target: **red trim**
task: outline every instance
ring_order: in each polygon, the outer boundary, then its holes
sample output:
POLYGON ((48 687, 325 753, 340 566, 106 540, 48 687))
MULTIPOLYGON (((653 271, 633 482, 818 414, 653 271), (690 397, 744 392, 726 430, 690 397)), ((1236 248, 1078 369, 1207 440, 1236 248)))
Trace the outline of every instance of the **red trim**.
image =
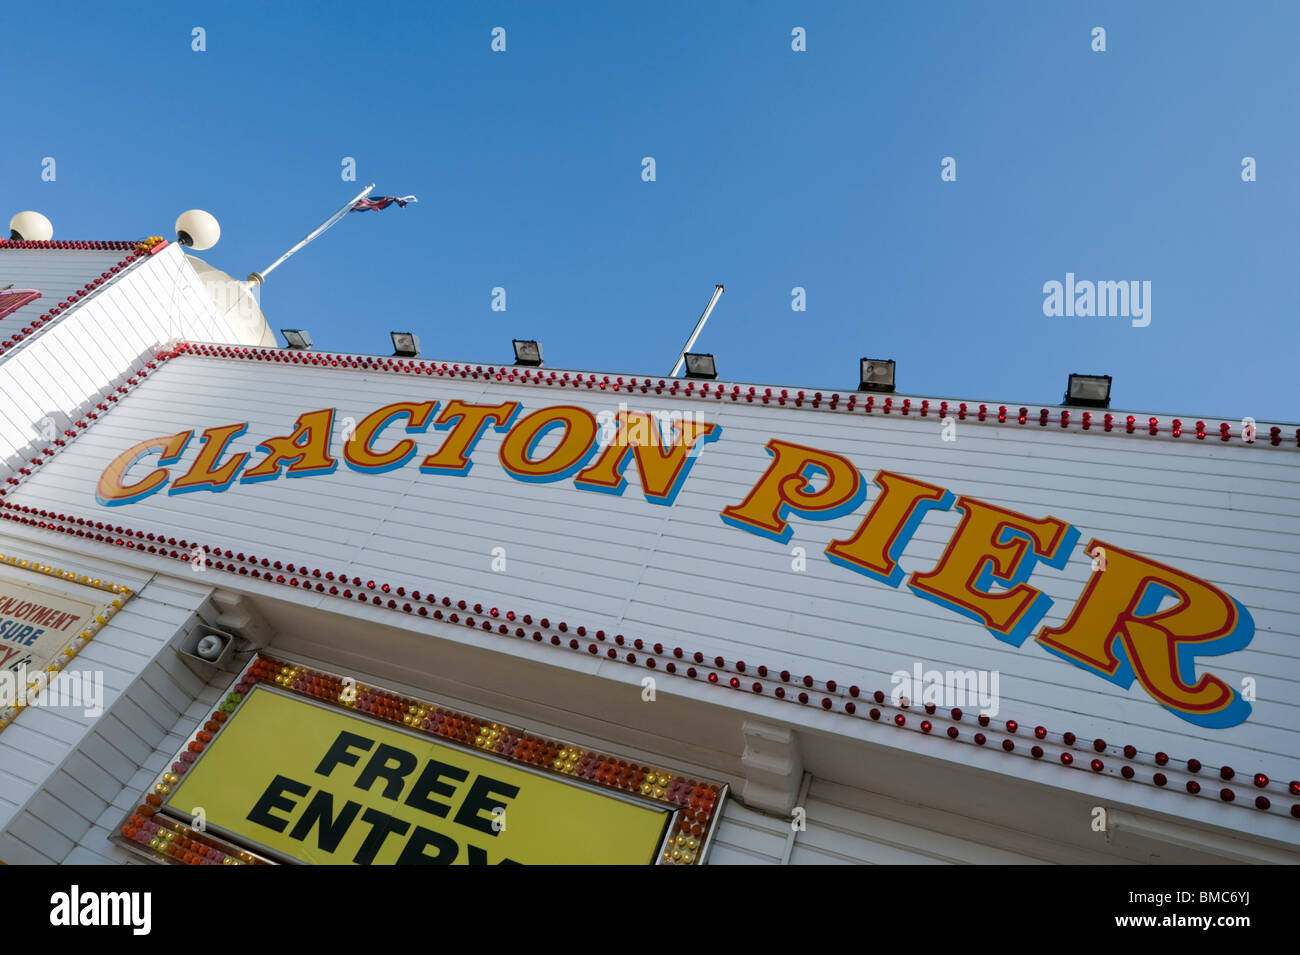
POLYGON ((124 251, 136 249, 142 244, 141 240, 119 240, 115 241, 95 240, 57 240, 37 241, 0 239, 0 252, 7 249, 48 250, 105 251, 124 251))

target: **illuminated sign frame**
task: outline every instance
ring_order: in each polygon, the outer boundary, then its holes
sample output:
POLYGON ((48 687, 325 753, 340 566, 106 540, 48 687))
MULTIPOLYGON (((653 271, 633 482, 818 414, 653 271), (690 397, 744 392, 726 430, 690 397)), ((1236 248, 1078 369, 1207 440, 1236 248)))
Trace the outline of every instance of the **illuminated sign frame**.
POLYGON ((542 737, 317 670, 259 655, 242 671, 215 712, 195 732, 114 836, 114 841, 154 861, 194 865, 223 864, 296 864, 303 861, 254 840, 250 835, 231 831, 168 802, 248 700, 256 698, 270 706, 267 695, 320 707, 323 713, 345 714, 361 728, 368 724, 398 732, 414 741, 462 751, 475 763, 497 764, 517 779, 519 772, 664 815, 663 830, 645 861, 673 865, 699 865, 706 859, 728 787, 645 766, 542 737))
POLYGON ((53 651, 40 660, 31 671, 23 670, 31 681, 21 688, 22 698, 0 700, 0 732, 12 724, 22 710, 31 705, 44 705, 39 695, 50 688, 51 682, 133 596, 134 592, 129 587, 49 565, 38 560, 0 553, 0 566, 7 566, 52 579, 48 585, 41 581, 15 585, 74 603, 85 603, 93 608, 93 614, 87 619, 74 618, 81 624, 72 629, 69 636, 53 644, 53 651), (76 593, 66 595, 57 591, 60 586, 66 590, 68 586, 101 592, 99 596, 76 593))

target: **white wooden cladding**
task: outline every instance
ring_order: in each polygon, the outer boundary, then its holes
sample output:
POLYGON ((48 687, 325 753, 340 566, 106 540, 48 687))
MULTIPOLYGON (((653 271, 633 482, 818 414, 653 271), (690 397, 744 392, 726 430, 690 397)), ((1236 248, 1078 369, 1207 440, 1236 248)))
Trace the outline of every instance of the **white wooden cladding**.
MULTIPOLYGON (((942 442, 938 418, 828 413, 802 409, 566 389, 186 356, 167 363, 10 497, 13 501, 254 554, 563 621, 734 660, 890 693, 895 670, 997 669, 1001 694, 999 718, 1123 744, 1285 779, 1299 777, 1300 637, 1300 499, 1295 451, 1191 437, 1162 439, 1049 428, 959 422, 956 442, 942 442), (1125 691, 1040 649, 1031 638, 1017 649, 996 641, 980 626, 922 599, 833 565, 822 554, 828 540, 850 536, 879 492, 873 485, 856 513, 821 523, 792 515, 794 537, 784 546, 722 523, 718 512, 740 502, 771 461, 763 446, 773 436, 848 456, 868 480, 882 468, 1036 517, 1053 516, 1072 523, 1082 535, 1066 569, 1037 568, 1028 582, 1054 599, 1043 625, 1060 625, 1082 590, 1092 564, 1082 549, 1093 536, 1205 578, 1239 600, 1254 617, 1255 635, 1248 648, 1196 663, 1236 687, 1253 677, 1259 694, 1249 720, 1228 730, 1196 727, 1160 708, 1136 683, 1125 691), (547 405, 577 404, 599 414, 625 401, 635 410, 697 411, 723 427, 722 437, 704 448, 671 508, 646 502, 633 463, 621 497, 579 490, 570 479, 551 484, 521 483, 502 469, 496 457, 503 435, 486 430, 466 477, 421 474, 417 460, 442 444, 444 432, 412 435, 421 451, 406 467, 376 476, 354 472, 341 461, 334 474, 232 486, 222 493, 157 494, 128 506, 105 508, 94 502, 94 485, 110 460, 141 439, 239 422, 249 424, 230 452, 253 451, 264 438, 290 434, 299 413, 336 407, 334 455, 341 458, 338 427, 393 401, 523 402, 522 415, 547 405), (792 547, 806 549, 807 571, 792 570, 792 547), (493 572, 493 548, 505 548, 506 572, 493 572)), ((906 572, 931 569, 956 525, 957 512, 929 512, 900 558, 906 572)), ((295 591, 292 597, 348 612, 347 601, 295 591)), ((515 638, 480 634, 484 644, 511 653, 515 638)), ((182 474, 199 450, 195 439, 171 476, 182 474)), ((213 582, 237 588, 242 579, 222 572, 213 582)), ((398 614, 397 624, 419 629, 427 623, 398 614)), ((394 425, 377 448, 407 435, 394 425)), ((812 719, 792 704, 789 720, 812 719)), ((559 666, 572 651, 554 650, 559 666)))
POLYGON ((219 705, 233 674, 212 668, 206 683, 174 652, 163 647, 128 688, 65 755, 57 754, 61 761, 36 787, 24 805, 0 826, 0 858, 9 864, 120 864, 130 857, 127 851, 109 842, 109 837, 136 806, 191 733, 219 705))
POLYGON ((872 864, 1028 864, 1043 863, 1094 864, 1119 861, 1116 854, 1106 854, 1033 837, 1007 828, 991 826, 971 817, 949 818, 933 809, 890 799, 813 779, 804 808, 807 814, 802 829, 794 830, 788 820, 759 814, 732 800, 727 803, 708 857, 711 865, 780 865, 789 850, 787 865, 872 864), (945 822, 960 829, 960 835, 943 831, 945 822))
MULTIPOLYGON (((86 298, 0 356, 0 478, 11 473, 10 468, 32 456, 32 451, 49 443, 41 440, 44 431, 59 432, 92 406, 101 393, 118 385, 167 342, 185 338, 236 342, 236 333, 220 315, 178 246, 172 244, 153 256, 135 262, 86 298), (48 416, 52 425, 41 425, 48 416)), ((29 251, 17 250, 0 253, 0 278, 41 288, 44 297, 0 322, 0 338, 16 333, 33 317, 28 311, 42 305, 36 316, 125 258, 128 252, 29 251)))

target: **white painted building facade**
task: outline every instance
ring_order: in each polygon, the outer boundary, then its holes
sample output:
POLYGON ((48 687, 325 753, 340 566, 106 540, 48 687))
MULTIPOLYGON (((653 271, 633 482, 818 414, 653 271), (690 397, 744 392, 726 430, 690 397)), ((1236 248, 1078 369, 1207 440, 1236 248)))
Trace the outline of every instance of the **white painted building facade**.
MULTIPOLYGON (((655 858, 679 845, 690 863, 1300 861, 1300 574, 1297 425, 1262 422, 1245 436, 1239 422, 953 398, 926 398, 276 350, 260 313, 220 300, 225 280, 167 243, 127 252, 0 245, 0 280, 50 293, 0 320, 1 474, 0 583, 88 601, 87 581, 118 584, 119 607, 59 661, 66 673, 102 673, 102 712, 42 705, 0 711, 0 859, 7 863, 116 862, 201 855, 192 823, 171 853, 137 810, 205 761, 240 715, 200 735, 256 658, 292 667, 299 683, 324 676, 478 718, 478 739, 451 740, 508 765, 522 760, 501 739, 559 742, 580 756, 539 768, 589 790, 618 786, 595 778, 605 754, 640 769, 630 797, 663 806, 684 778, 714 788, 717 809, 673 823, 655 858), (235 635, 231 653, 215 666, 191 653, 202 627, 235 635), (28 332, 83 272, 104 281, 28 332), (676 834, 699 836, 689 853, 676 834)), ((213 819, 218 844, 274 861, 289 851, 213 819)))

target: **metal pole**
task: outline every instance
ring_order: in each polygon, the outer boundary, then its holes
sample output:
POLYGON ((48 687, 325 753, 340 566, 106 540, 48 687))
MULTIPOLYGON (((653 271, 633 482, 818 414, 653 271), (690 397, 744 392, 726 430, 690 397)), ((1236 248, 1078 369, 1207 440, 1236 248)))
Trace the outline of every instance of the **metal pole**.
POLYGON ((677 377, 685 361, 685 355, 694 345, 724 289, 724 285, 718 284, 706 308, 697 323, 692 333, 679 353, 679 357, 671 372, 669 377, 677 377))
POLYGON ((324 222, 285 253, 269 266, 259 272, 254 272, 249 275, 248 281, 257 285, 261 285, 267 275, 286 260, 333 225, 351 210, 355 203, 366 197, 376 186, 372 183, 324 222))

